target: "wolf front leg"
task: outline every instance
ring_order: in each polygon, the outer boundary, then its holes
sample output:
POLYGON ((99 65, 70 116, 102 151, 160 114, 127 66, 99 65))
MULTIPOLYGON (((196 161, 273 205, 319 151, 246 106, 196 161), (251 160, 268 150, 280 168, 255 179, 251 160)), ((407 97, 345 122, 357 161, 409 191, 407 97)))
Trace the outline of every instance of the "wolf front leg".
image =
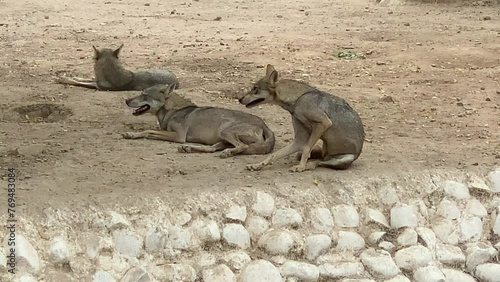
POLYGON ((247 169, 253 171, 261 170, 263 167, 268 165, 277 159, 283 158, 299 151, 306 145, 309 138, 309 134, 305 128, 299 120, 292 116, 292 124, 294 129, 294 133, 295 137, 292 143, 277 151, 271 154, 263 161, 259 163, 255 164, 251 164, 246 166, 247 169))
POLYGON ((144 130, 146 131, 136 132, 127 132, 122 134, 123 138, 126 139, 142 139, 142 138, 146 139, 157 140, 173 142, 180 143, 184 143, 185 141, 174 131, 164 131, 148 130, 144 130))

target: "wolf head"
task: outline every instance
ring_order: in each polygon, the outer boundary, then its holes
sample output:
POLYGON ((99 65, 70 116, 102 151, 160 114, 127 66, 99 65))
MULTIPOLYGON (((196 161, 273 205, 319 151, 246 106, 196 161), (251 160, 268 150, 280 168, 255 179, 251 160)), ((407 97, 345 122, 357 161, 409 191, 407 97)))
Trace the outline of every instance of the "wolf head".
POLYGON ((135 108, 133 115, 137 116, 142 115, 146 113, 156 114, 160 109, 164 107, 165 103, 175 87, 175 84, 168 85, 157 85, 147 88, 141 92, 141 94, 135 97, 125 100, 128 107, 135 108))
POLYGON ((266 67, 266 75, 255 83, 252 89, 239 99, 239 102, 244 105, 248 108, 254 107, 261 104, 270 103, 275 103, 276 98, 276 85, 278 81, 278 73, 272 65, 268 64, 266 67))
POLYGON ((94 60, 97 61, 103 60, 106 59, 118 59, 119 54, 124 45, 125 44, 121 44, 119 48, 115 49, 115 50, 108 48, 97 49, 94 45, 92 47, 94 51, 94 60))

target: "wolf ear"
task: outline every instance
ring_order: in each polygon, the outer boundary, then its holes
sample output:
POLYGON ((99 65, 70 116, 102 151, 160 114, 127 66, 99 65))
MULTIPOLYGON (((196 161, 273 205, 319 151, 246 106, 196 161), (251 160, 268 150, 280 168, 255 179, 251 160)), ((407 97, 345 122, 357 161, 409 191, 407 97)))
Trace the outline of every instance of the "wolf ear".
POLYGON ((273 72, 276 71, 274 67, 270 64, 269 63, 266 67, 266 77, 270 77, 273 72))
POLYGON ((121 44, 119 48, 113 51, 113 54, 117 59, 120 52, 124 45, 125 44, 121 44))
POLYGON ((166 85, 163 87, 161 91, 164 95, 164 96, 168 96, 175 88, 175 83, 171 83, 173 84, 166 85))
POLYGON ((278 73, 275 69, 268 77, 269 77, 270 84, 274 86, 278 81, 279 78, 278 73))
POLYGON ((93 45, 92 46, 92 47, 94 51, 94 58, 97 60, 98 59, 100 54, 98 49, 93 45))

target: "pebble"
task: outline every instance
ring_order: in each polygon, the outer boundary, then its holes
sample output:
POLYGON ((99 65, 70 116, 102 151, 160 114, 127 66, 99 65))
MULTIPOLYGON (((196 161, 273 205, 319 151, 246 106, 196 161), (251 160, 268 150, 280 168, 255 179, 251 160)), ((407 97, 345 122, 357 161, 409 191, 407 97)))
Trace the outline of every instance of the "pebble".
POLYGON ((387 228, 389 227, 389 224, 386 218, 383 214, 383 213, 378 210, 367 208, 366 214, 366 218, 365 222, 368 223, 375 223, 387 228))
POLYGON ((191 246, 192 242, 192 236, 191 232, 187 229, 177 226, 173 226, 168 230, 169 232, 168 241, 171 245, 173 249, 181 250, 185 250, 189 248, 191 246))
POLYGON ((268 254, 273 255, 287 255, 293 246, 294 242, 293 238, 290 233, 285 230, 272 229, 262 235, 257 244, 259 248, 264 249, 268 254))
POLYGON ((446 277, 446 281, 453 282, 457 281, 458 282, 475 282, 476 280, 470 275, 463 272, 459 270, 445 268, 441 270, 445 276, 446 277))
POLYGON ((437 214, 446 219, 452 220, 460 218, 461 213, 456 204, 456 203, 446 199, 445 199, 440 202, 440 203, 437 208, 437 214))
POLYGON ((445 282, 446 278, 443 273, 438 267, 434 266, 426 266, 428 267, 424 267, 417 269, 414 273, 413 278, 415 282, 445 282))
POLYGON ((450 180, 446 180, 446 181, 441 182, 441 188, 444 189, 445 194, 458 200, 467 199, 470 197, 469 190, 467 186, 461 183, 454 181, 450 180))
POLYGON ((359 225, 359 215, 355 207, 347 205, 340 205, 332 207, 332 211, 335 225, 339 226, 340 227, 358 227, 359 225))
POLYGON ((152 253, 156 252, 160 252, 164 248, 167 238, 167 234, 166 232, 159 229, 157 229, 152 231, 147 235, 145 236, 144 240, 144 244, 145 250, 152 253))
POLYGON ((232 246, 235 246, 242 249, 246 249, 250 247, 250 236, 248 232, 244 227, 244 226, 240 224, 236 224, 230 223, 232 224, 227 224, 223 229, 223 234, 222 236, 225 242, 232 246))
POLYGON ((202 273, 202 278, 204 282, 236 282, 236 277, 235 275, 228 266, 222 264, 212 268, 204 270, 202 273))
POLYGON ((198 253, 197 257, 198 257, 195 263, 190 265, 197 271, 197 273, 206 268, 212 266, 216 264, 217 260, 217 258, 213 254, 205 252, 203 252, 200 256, 198 253))
POLYGON ((402 249, 396 252, 394 256, 395 261, 397 266, 402 269, 409 271, 413 271, 421 267, 427 266, 432 259, 432 255, 430 251, 426 247, 419 245, 413 246, 402 249))
MULTIPOLYGON (((15 238, 16 252, 16 272, 21 273, 26 272, 30 274, 36 275, 40 272, 41 268, 41 262, 38 254, 36 250, 26 238, 22 235, 18 233, 15 238)), ((5 237, 4 243, 4 247, 6 251, 10 249, 7 239, 9 237, 5 237)))
POLYGON ((470 215, 475 216, 482 218, 487 216, 488 214, 486 209, 482 203, 477 199, 474 198, 469 200, 466 206, 466 213, 470 215))
POLYGON ((190 214, 183 211, 179 211, 175 216, 174 220, 175 224, 179 226, 183 226, 190 222, 192 220, 192 216, 190 214))
POLYGON ((469 179, 468 180, 468 185, 470 188, 471 189, 476 189, 482 191, 486 191, 490 192, 490 189, 484 180, 475 175, 470 175, 469 179))
POLYGON ((361 253, 360 257, 361 261, 370 273, 376 278, 381 278, 385 279, 392 278, 401 272, 394 262, 391 256, 388 252, 380 250, 369 249, 361 253))
POLYGON ((264 192, 257 191, 256 196, 256 201, 252 207, 252 211, 253 210, 255 214, 265 217, 267 217, 271 216, 274 210, 275 201, 274 200, 272 196, 264 192))
POLYGON ((390 224, 392 228, 397 229, 404 227, 409 227, 413 228, 418 226, 418 219, 416 207, 412 205, 407 206, 395 207, 391 209, 390 214, 390 224))
POLYGON ((223 257, 223 261, 233 270, 240 270, 251 261, 251 260, 250 256, 246 253, 242 251, 234 251, 227 254, 223 257))
POLYGON ((116 212, 112 211, 109 214, 109 219, 105 224, 108 229, 112 231, 118 229, 126 228, 130 226, 130 223, 125 216, 116 212))
POLYGON ((443 242, 448 244, 457 245, 459 241, 459 234, 458 229, 456 225, 453 221, 444 219, 440 219, 442 220, 436 220, 436 223, 433 224, 432 228, 437 238, 443 242))
POLYGON ((485 282, 496 282, 500 281, 500 264, 496 263, 484 263, 486 264, 481 264, 477 266, 475 273, 476 277, 479 278, 480 281, 485 282))
POLYGON ((305 262, 287 261, 281 267, 281 274, 286 277, 292 277, 297 279, 301 281, 318 281, 320 272, 318 267, 312 264, 306 263, 305 262))
POLYGON ((56 264, 61 264, 69 262, 69 258, 70 254, 68 246, 66 240, 60 236, 59 236, 52 239, 51 245, 49 249, 49 257, 52 262, 56 264))
POLYGON ((466 270, 471 273, 473 273, 477 266, 487 262, 495 256, 497 255, 497 250, 493 247, 487 244, 482 242, 476 243, 471 243, 467 245, 466 252, 466 270))
POLYGON ((253 216, 248 218, 245 225, 249 233, 253 238, 257 238, 266 232, 269 228, 269 224, 267 220, 262 217, 258 216, 253 216))
POLYGON ((381 231, 377 231, 372 233, 368 236, 368 242, 371 244, 378 244, 382 239, 385 234, 386 236, 386 232, 381 231))
POLYGON ((327 235, 323 234, 319 234, 317 235, 311 235, 306 238, 305 243, 305 248, 306 258, 311 261, 316 259, 319 256, 327 252, 330 248, 332 244, 332 238, 327 235))
POLYGON ((405 229, 397 238, 397 242, 399 246, 403 246, 403 247, 407 246, 416 245, 417 244, 418 236, 417 232, 413 229, 409 228, 407 229, 405 229))
POLYGON ((386 282, 410 282, 412 281, 405 276, 401 274, 399 275, 398 275, 391 279, 387 280, 384 281, 386 282))
POLYGON ((137 236, 126 230, 119 229, 112 232, 113 241, 117 251, 122 254, 129 257, 138 257, 141 251, 143 243, 141 238, 137 236))
POLYGON ((487 176, 490 187, 491 192, 496 193, 500 193, 500 169, 496 169, 496 170, 489 173, 488 176, 487 176))
POLYGON ((460 224, 461 236, 461 241, 475 241, 479 240, 482 236, 483 232, 483 225, 481 219, 478 217, 473 216, 471 217, 466 217, 462 219, 460 224))
POLYGON ((280 282, 284 281, 279 271, 274 265, 267 261, 263 260, 255 260, 246 265, 241 271, 241 272, 238 276, 238 282, 257 282, 255 281, 264 282, 280 282))
POLYGON ((386 251, 391 252, 396 248, 396 246, 390 242, 387 241, 383 241, 379 243, 378 246, 382 249, 386 251))
POLYGON ((426 227, 418 227, 417 226, 416 231, 418 235, 420 239, 421 238, 423 242, 425 247, 426 247, 432 252, 434 252, 437 243, 437 239, 434 232, 430 229, 426 227))
POLYGON ((231 207, 230 207, 226 214, 226 218, 229 219, 241 222, 243 222, 246 220, 247 214, 246 206, 242 206, 236 205, 231 207))
POLYGON ((216 221, 212 220, 204 221, 200 220, 196 220, 191 226, 192 232, 195 236, 191 236, 191 244, 193 244, 195 240, 199 240, 202 242, 216 242, 220 241, 221 237, 221 232, 219 226, 216 221))
POLYGON ((196 272, 194 268, 186 264, 168 264, 164 266, 165 276, 165 280, 168 281, 174 281, 193 282, 196 280, 197 276, 196 272))
POLYGON ((338 240, 336 248, 337 250, 344 251, 348 250, 351 251, 357 251, 363 249, 365 246, 365 242, 363 238, 357 233, 356 232, 344 231, 339 231, 338 236, 338 240))
POLYGON ((105 271, 99 270, 95 272, 92 278, 92 281, 95 282, 114 282, 116 281, 112 275, 105 271))
POLYGON ((121 279, 120 282, 152 282, 153 280, 151 276, 143 269, 139 267, 131 267, 125 274, 121 279))
POLYGON ((311 223, 312 227, 317 230, 327 232, 331 230, 334 226, 334 221, 329 209, 325 208, 314 208, 310 210, 311 223))
POLYGON ((322 277, 338 279, 339 278, 345 278, 356 277, 361 276, 364 272, 364 268, 362 263, 358 262, 341 262, 334 264, 323 264, 319 266, 320 276, 322 277))
POLYGON ((301 216, 295 209, 289 208, 283 208, 281 209, 277 209, 274 214, 271 221, 273 226, 278 227, 283 227, 287 226, 294 227, 298 227, 302 224, 303 220, 301 216))
POLYGON ((399 202, 400 201, 396 191, 394 187, 390 186, 387 186, 383 187, 379 190, 378 195, 379 198, 383 204, 390 206, 399 202))
POLYGON ((464 263, 466 259, 464 254, 460 248, 456 246, 438 243, 436 246, 436 257, 438 261, 444 264, 453 265, 460 265, 464 263))

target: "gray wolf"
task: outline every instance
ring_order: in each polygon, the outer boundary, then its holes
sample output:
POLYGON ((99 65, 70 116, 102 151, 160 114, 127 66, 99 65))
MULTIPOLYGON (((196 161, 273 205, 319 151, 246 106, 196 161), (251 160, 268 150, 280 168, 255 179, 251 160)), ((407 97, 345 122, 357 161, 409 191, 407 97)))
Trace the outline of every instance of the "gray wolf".
POLYGON ((361 154, 363 147, 365 135, 363 124, 357 112, 343 99, 320 90, 303 82, 289 79, 279 79, 278 73, 272 65, 267 65, 265 76, 256 82, 251 90, 238 100, 248 108, 263 104, 273 104, 278 105, 290 113, 295 136, 293 142, 285 147, 273 153, 260 163, 247 165, 248 170, 260 170, 275 160, 301 151, 300 162, 290 170, 296 172, 314 169, 318 166, 328 167, 334 169, 347 169, 361 154), (313 148, 321 138, 323 144, 321 149, 317 146, 313 148), (308 161, 311 157, 316 160, 308 161))
POLYGON ((92 46, 94 50, 94 67, 95 79, 60 77, 55 81, 61 84, 77 86, 104 91, 141 91, 157 84, 174 84, 178 89, 179 85, 177 77, 173 72, 166 70, 144 70, 134 72, 123 67, 122 63, 120 62, 119 55, 124 45, 123 44, 117 49, 113 50, 109 48, 98 49, 94 46, 92 46))
POLYGON ((174 85, 156 85, 146 89, 139 95, 126 100, 127 107, 135 108, 133 115, 137 116, 149 113, 156 116, 162 131, 150 130, 139 132, 128 132, 121 135, 127 139, 137 139, 141 138, 161 140, 180 143, 198 143, 193 145, 185 144, 181 145, 178 150, 185 153, 198 152, 212 153, 220 151, 219 157, 225 158, 240 154, 244 155, 265 154, 272 152, 275 142, 275 136, 260 117, 240 111, 214 107, 199 107, 183 96, 173 92, 174 85))

